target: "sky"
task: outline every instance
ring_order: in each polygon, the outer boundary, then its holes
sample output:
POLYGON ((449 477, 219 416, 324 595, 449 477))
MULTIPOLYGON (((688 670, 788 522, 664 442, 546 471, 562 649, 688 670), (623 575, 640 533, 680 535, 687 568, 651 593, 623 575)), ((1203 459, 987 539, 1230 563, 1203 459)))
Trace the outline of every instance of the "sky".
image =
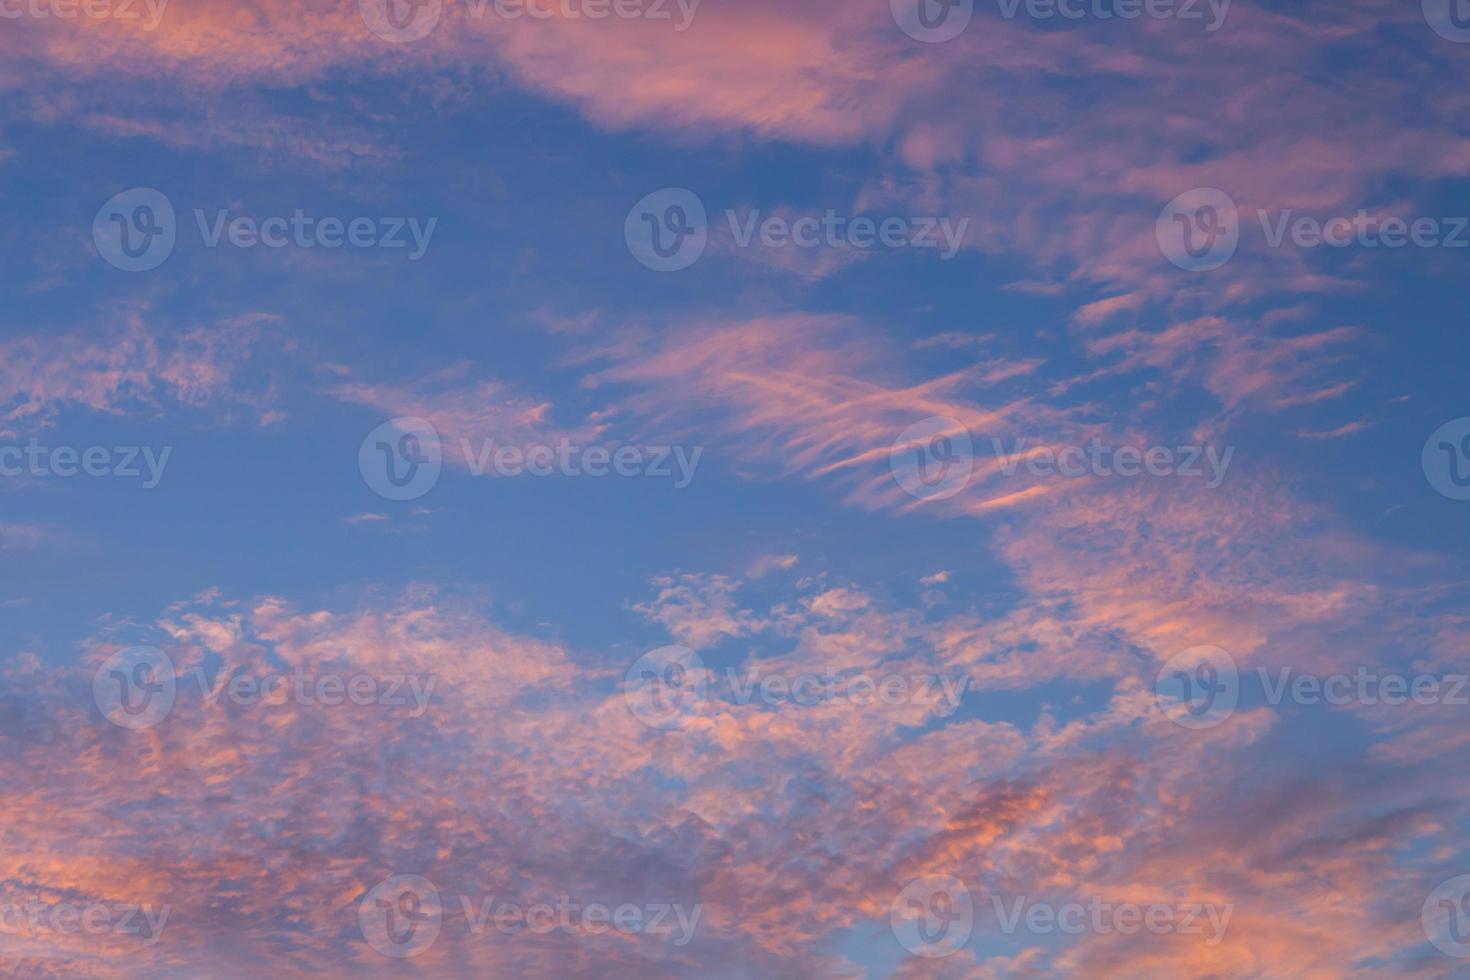
POLYGON ((1470 2, 1451 0, 0 0, 0 967, 22 977, 1254 978, 1470 977, 1470 319, 1470 2))

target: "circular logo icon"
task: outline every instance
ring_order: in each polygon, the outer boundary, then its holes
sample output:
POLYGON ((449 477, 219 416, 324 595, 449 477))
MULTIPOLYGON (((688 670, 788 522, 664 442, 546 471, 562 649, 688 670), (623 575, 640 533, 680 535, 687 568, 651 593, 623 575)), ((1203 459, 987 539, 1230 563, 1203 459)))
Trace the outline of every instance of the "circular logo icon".
POLYGON ((442 14, 443 0, 359 0, 359 8, 362 19, 370 31, 381 39, 394 43, 410 43, 426 37, 436 26, 442 14))
POLYGON ((1423 929, 1430 942, 1445 955, 1457 958, 1470 958, 1470 875, 1460 875, 1444 882, 1432 891, 1425 901, 1421 913, 1423 929))
POLYGON ((170 257, 176 243, 177 231, 174 208, 168 198, 160 191, 150 188, 134 188, 115 195, 104 204, 95 215, 92 229, 94 244, 99 254, 111 265, 126 272, 140 272, 155 269, 170 257))
POLYGON ((926 876, 910 882, 893 901, 890 911, 890 925, 896 938, 910 953, 927 958, 938 958, 950 955, 964 946, 970 937, 974 922, 974 910, 972 897, 963 882, 951 876, 926 876))
POLYGON ((963 32, 971 21, 974 10, 974 0, 890 0, 890 7, 894 21, 904 33, 915 40, 926 43, 939 43, 953 39, 963 32))
POLYGON ((654 271, 671 272, 686 269, 698 260, 706 248, 708 237, 708 220, 704 203, 694 192, 683 188, 666 188, 645 196, 630 211, 625 221, 625 241, 630 252, 639 263, 654 271))
POLYGON ((638 659, 625 673, 623 692, 626 704, 633 715, 647 726, 665 731, 680 728, 687 717, 699 714, 703 709, 708 695, 708 682, 704 662, 697 652, 683 646, 671 645, 648 652, 638 659))
POLYGON ((1433 488, 1447 498, 1462 501, 1470 500, 1470 417, 1456 419, 1445 424, 1431 434, 1422 451, 1421 462, 1426 477, 1433 488))
POLYGON ((1196 188, 1175 197, 1161 212, 1156 222, 1156 240, 1163 255, 1177 267, 1190 271, 1208 271, 1221 267, 1232 258, 1239 244, 1240 228, 1237 209, 1232 199, 1224 191, 1214 188, 1196 188))
POLYGON ((944 499, 955 495, 966 487, 973 470, 973 443, 968 430, 957 420, 946 417, 931 417, 908 427, 895 441, 890 450, 890 469, 895 479, 906 492, 919 499, 944 499))
POLYGON ((442 926, 443 912, 439 892, 431 882, 419 875, 395 875, 384 880, 370 890, 359 903, 359 927, 364 938, 378 953, 391 958, 410 958, 427 950, 437 940, 442 926))
POLYGON ((1155 687, 1156 698, 1161 708, 1171 721, 1189 729, 1207 729, 1221 724, 1233 714, 1239 698, 1239 675, 1234 659, 1227 651, 1215 646, 1196 646, 1178 653, 1163 665, 1156 676, 1155 687))
POLYGON ((437 429, 427 420, 415 417, 399 417, 383 423, 370 432, 360 445, 359 466, 363 479, 374 492, 387 500, 402 501, 416 499, 425 495, 436 485, 442 470, 442 447, 437 429))
POLYGON ((1439 35, 1451 41, 1462 43, 1470 42, 1470 0, 1423 0, 1422 5, 1424 17, 1431 28, 1439 35))
POLYGON ((173 708, 177 690, 177 679, 173 662, 161 649, 148 646, 137 646, 112 654, 98 669, 94 676, 93 687, 94 701, 105 718, 118 726, 134 730, 150 728, 163 720, 173 708))

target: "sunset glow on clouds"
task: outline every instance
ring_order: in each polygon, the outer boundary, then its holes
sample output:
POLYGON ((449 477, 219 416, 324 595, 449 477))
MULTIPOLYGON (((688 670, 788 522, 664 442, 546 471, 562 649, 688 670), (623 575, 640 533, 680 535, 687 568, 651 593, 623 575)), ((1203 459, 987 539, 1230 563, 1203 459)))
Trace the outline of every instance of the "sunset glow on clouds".
POLYGON ((21 977, 1337 978, 1470 976, 1470 385, 1465 282, 1470 250, 1470 5, 1463 0, 1286 4, 1243 0, 745 0, 0 0, 0 136, 6 293, 0 342, 0 967, 21 977))

